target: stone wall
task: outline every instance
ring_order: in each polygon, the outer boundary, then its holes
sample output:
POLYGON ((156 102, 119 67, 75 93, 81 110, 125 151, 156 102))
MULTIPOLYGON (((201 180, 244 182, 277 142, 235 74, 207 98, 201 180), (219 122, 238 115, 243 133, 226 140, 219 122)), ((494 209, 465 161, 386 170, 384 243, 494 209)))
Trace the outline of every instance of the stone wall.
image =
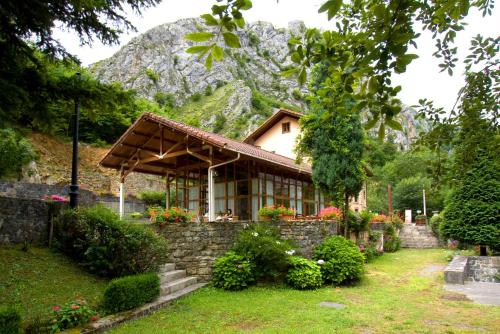
POLYGON ((483 282, 500 282, 500 279, 496 278, 496 275, 500 275, 500 256, 472 256, 468 257, 467 268, 467 275, 468 279, 472 281, 483 282))
POLYGON ((49 222, 52 216, 64 205, 60 203, 48 203, 42 200, 26 199, 21 198, 3 197, 0 196, 0 244, 13 244, 25 242, 39 244, 45 244, 48 239, 49 222))
MULTIPOLYGON (((236 237, 239 231, 248 226, 248 222, 222 222, 200 223, 189 222, 191 223, 166 225, 160 232, 169 242, 170 260, 176 264, 177 269, 186 269, 188 275, 198 276, 202 281, 207 281, 211 278, 212 265, 216 258, 222 255, 233 246, 236 237)), ((283 238, 295 240, 303 256, 310 257, 314 246, 318 244, 326 237, 337 233, 337 223, 333 221, 296 221, 292 222, 280 222, 276 224, 280 231, 283 238)))
MULTIPOLYGON (((0 196, 4 197, 17 198, 41 200, 46 196, 53 195, 59 195, 68 197, 69 189, 69 185, 55 185, 31 183, 0 181, 0 196)), ((79 189, 79 204, 85 206, 94 204, 96 199, 96 195, 90 191, 83 189, 79 189)))

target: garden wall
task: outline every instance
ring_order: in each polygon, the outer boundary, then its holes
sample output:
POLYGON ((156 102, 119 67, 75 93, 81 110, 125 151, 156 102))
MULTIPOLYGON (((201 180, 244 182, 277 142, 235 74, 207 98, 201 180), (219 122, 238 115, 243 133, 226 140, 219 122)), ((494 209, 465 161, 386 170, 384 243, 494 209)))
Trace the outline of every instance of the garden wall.
MULTIPOLYGON (((198 276, 202 281, 208 281, 211 277, 212 265, 216 258, 223 254, 232 247, 239 231, 248 226, 248 222, 223 222, 195 223, 190 223, 166 225, 159 231, 169 242, 170 260, 176 264, 177 269, 186 269, 188 275, 198 276)), ((337 233, 337 223, 333 221, 295 221, 274 223, 279 229, 283 238, 294 240, 302 253, 306 257, 310 257, 314 247, 326 237, 337 233)))

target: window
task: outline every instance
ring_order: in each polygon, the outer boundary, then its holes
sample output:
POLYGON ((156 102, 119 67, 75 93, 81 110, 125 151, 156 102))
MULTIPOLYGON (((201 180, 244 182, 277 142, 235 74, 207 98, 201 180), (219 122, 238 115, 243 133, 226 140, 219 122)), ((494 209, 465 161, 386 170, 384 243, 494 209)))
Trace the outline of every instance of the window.
POLYGON ((290 131, 290 122, 286 122, 282 123, 282 134, 289 133, 290 131))

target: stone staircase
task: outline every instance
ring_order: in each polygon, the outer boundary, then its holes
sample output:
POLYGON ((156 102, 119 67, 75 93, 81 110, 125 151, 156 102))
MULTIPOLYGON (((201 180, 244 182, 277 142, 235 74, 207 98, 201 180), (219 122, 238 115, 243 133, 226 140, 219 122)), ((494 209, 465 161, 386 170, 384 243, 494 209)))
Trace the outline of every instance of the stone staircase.
POLYGON ((403 248, 439 248, 439 241, 434 235, 431 230, 429 226, 425 225, 404 224, 399 236, 401 240, 401 244, 403 248))
POLYGON ((168 263, 161 266, 159 272, 160 284, 161 290, 160 297, 167 296, 174 293, 183 295, 190 292, 195 290, 200 287, 206 285, 203 283, 198 283, 197 277, 191 276, 186 276, 186 270, 175 270, 175 263, 168 263))

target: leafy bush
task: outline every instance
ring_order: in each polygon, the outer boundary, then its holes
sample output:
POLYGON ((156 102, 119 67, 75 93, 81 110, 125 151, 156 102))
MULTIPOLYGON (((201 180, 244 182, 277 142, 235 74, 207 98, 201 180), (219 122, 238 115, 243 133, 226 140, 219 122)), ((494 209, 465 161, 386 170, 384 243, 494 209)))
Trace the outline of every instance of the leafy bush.
POLYGON ((369 219, 370 217, 366 215, 362 215, 358 213, 351 210, 349 210, 347 214, 347 224, 350 230, 351 230, 355 232, 360 232, 365 231, 368 229, 369 219))
POLYGON ((36 155, 30 143, 24 138, 20 136, 12 129, 6 128, 8 129, 0 129, 0 177, 11 176, 19 176, 24 165, 35 159, 36 155))
POLYGON ((374 244, 369 242, 365 244, 363 243, 358 246, 360 250, 364 255, 366 260, 366 262, 370 262, 377 257, 382 255, 384 253, 379 252, 374 244))
POLYGON ((165 207, 166 205, 166 193, 161 191, 145 191, 138 194, 139 199, 140 199, 144 202, 146 207, 155 206, 165 207))
POLYGON ((261 279, 270 279, 274 280, 278 279, 281 274, 285 273, 288 265, 288 255, 293 253, 293 248, 290 242, 281 238, 277 228, 270 225, 261 223, 262 224, 253 224, 248 228, 240 232, 233 249, 236 253, 248 259, 254 263, 256 268, 255 270, 256 278, 261 279))
POLYGON ((439 233, 440 226, 443 220, 443 215, 437 213, 433 215, 428 222, 428 224, 431 229, 433 233, 437 238, 441 238, 440 231, 439 233))
POLYGON ((76 210, 67 210, 54 220, 54 233, 55 239, 54 246, 79 262, 90 271, 100 275, 113 277, 154 271, 167 260, 167 242, 148 227, 122 221, 118 217, 114 212, 101 206, 76 210))
POLYGON ((395 252, 399 250, 401 246, 401 242, 399 237, 397 236, 396 235, 396 231, 394 225, 390 223, 386 223, 384 227, 384 251, 387 252, 395 252))
POLYGON ((144 274, 128 276, 114 279, 108 284, 104 293, 103 307, 109 314, 131 309, 152 301, 160 295, 160 279, 156 273, 147 273, 144 274))
POLYGON ((288 272, 286 276, 286 283, 294 288, 302 290, 305 289, 315 289, 321 287, 323 282, 320 268, 317 264, 310 260, 300 257, 296 256, 292 256, 288 258, 289 262, 289 267, 288 272))
POLYGON ((325 282, 337 285, 348 281, 357 279, 362 275, 365 258, 357 246, 351 241, 339 236, 333 236, 326 239, 314 249, 313 259, 318 260, 323 260, 324 262, 321 266, 321 270, 322 276, 325 282))
POLYGON ((202 97, 201 93, 198 92, 194 93, 191 97, 192 101, 197 102, 199 102, 200 101, 202 97))
POLYGON ((253 272, 255 268, 253 263, 246 259, 242 256, 237 254, 232 251, 228 251, 224 256, 220 257, 215 261, 213 269, 212 282, 215 287, 221 288, 227 290, 241 290, 246 288, 255 280, 253 272))
POLYGON ((6 307, 0 307, 0 333, 5 334, 17 334, 21 331, 19 331, 21 323, 21 317, 18 311, 12 308, 6 307))
POLYGON ((130 214, 130 217, 133 219, 139 219, 143 217, 143 214, 139 212, 134 212, 130 214))
POLYGON ((63 330, 86 324, 90 320, 96 320, 96 312, 88 307, 84 300, 78 300, 66 304, 62 306, 54 306, 52 309, 52 314, 51 329, 52 333, 57 333, 63 330))

